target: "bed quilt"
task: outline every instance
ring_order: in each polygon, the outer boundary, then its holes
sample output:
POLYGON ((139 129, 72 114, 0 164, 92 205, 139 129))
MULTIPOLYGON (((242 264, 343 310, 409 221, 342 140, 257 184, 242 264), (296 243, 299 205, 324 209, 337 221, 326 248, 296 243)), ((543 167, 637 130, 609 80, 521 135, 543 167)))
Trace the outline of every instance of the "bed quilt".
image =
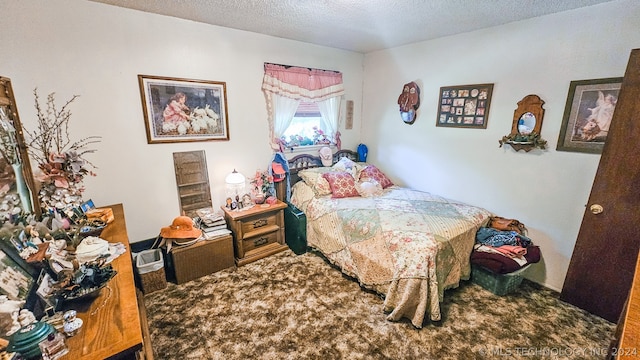
POLYGON ((458 287, 460 279, 467 280, 470 275, 470 256, 478 228, 485 225, 492 214, 487 210, 425 192, 395 186, 385 189, 380 197, 356 197, 333 199, 329 196, 316 196, 311 188, 303 182, 295 184, 291 202, 303 211, 307 218, 307 240, 309 245, 323 253, 330 261, 341 268, 343 272, 358 279, 362 286, 375 290, 385 296, 384 308, 389 320, 409 319, 415 327, 421 328, 426 315, 432 322, 441 320, 440 303, 443 299, 445 289, 458 287))

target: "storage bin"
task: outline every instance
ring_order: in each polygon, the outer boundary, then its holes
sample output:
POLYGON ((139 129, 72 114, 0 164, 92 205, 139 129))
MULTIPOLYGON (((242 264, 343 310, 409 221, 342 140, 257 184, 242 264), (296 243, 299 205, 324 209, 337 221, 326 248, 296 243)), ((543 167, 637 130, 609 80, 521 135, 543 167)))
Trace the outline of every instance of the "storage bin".
POLYGON ((305 253, 307 250, 306 227, 307 222, 306 219, 306 215, 299 209, 291 203, 287 203, 288 207, 284 209, 285 231, 285 242, 294 253, 298 255, 305 253))
POLYGON ((482 267, 476 265, 472 265, 471 280, 475 283, 497 295, 501 296, 512 292, 518 288, 523 279, 522 273, 528 268, 528 265, 514 272, 506 274, 496 274, 482 267))
POLYGON ((166 288, 167 282, 164 267, 164 258, 161 249, 153 249, 149 250, 145 250, 139 253, 136 258, 136 266, 140 281, 143 293, 148 294, 152 292, 166 288))
POLYGON ((231 235, 226 235, 221 237, 209 240, 201 240, 190 246, 178 247, 174 247, 170 253, 169 257, 172 261, 173 270, 175 274, 176 284, 181 284, 216 272, 225 269, 235 266, 233 243, 233 239, 231 235))

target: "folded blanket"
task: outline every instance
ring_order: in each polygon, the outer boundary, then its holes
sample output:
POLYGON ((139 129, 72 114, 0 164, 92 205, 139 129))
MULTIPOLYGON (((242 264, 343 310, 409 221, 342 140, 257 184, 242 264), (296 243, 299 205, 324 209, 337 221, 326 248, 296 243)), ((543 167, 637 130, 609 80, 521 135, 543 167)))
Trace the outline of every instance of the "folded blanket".
POLYGON ((505 245, 501 245, 503 246, 496 247, 495 249, 509 257, 514 258, 519 258, 524 256, 527 252, 526 248, 519 246, 505 245))
POLYGON ((486 245, 497 247, 504 245, 509 245, 527 247, 532 244, 531 239, 514 231, 502 231, 491 228, 481 227, 476 234, 476 242, 486 245))
POLYGON ((526 248, 527 252, 523 257, 527 262, 523 265, 519 264, 515 260, 500 253, 494 252, 476 251, 475 249, 471 254, 471 263, 482 267, 496 274, 504 274, 516 271, 529 264, 539 262, 541 257, 541 253, 538 246, 531 245, 526 248))

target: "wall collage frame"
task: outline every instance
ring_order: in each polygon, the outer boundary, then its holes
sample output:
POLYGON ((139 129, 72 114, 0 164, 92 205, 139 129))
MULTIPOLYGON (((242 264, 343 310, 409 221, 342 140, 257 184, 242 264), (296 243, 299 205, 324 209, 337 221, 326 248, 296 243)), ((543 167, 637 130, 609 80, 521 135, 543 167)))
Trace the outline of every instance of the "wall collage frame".
POLYGON ((493 88, 493 84, 475 84, 473 85, 449 86, 440 88, 438 113, 437 117, 436 126, 447 127, 478 128, 486 129, 488 121, 488 116, 493 88))

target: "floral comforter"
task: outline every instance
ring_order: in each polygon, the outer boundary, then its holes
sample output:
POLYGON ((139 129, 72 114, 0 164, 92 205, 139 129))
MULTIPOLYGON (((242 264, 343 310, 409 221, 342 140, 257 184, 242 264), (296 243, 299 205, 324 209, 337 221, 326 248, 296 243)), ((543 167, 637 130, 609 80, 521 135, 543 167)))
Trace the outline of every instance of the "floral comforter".
POLYGON ((443 299, 445 289, 457 287, 461 279, 468 279, 470 275, 470 256, 478 228, 485 225, 491 215, 489 211, 428 193, 395 186, 385 189, 381 197, 355 197, 332 199, 330 195, 317 197, 309 186, 301 181, 294 186, 291 202, 303 211, 307 218, 307 240, 309 245, 323 253, 330 261, 341 268, 343 272, 358 279, 363 286, 385 295, 384 309, 389 320, 410 319, 415 327, 421 328, 425 317, 438 322, 441 318, 440 303, 443 299))

